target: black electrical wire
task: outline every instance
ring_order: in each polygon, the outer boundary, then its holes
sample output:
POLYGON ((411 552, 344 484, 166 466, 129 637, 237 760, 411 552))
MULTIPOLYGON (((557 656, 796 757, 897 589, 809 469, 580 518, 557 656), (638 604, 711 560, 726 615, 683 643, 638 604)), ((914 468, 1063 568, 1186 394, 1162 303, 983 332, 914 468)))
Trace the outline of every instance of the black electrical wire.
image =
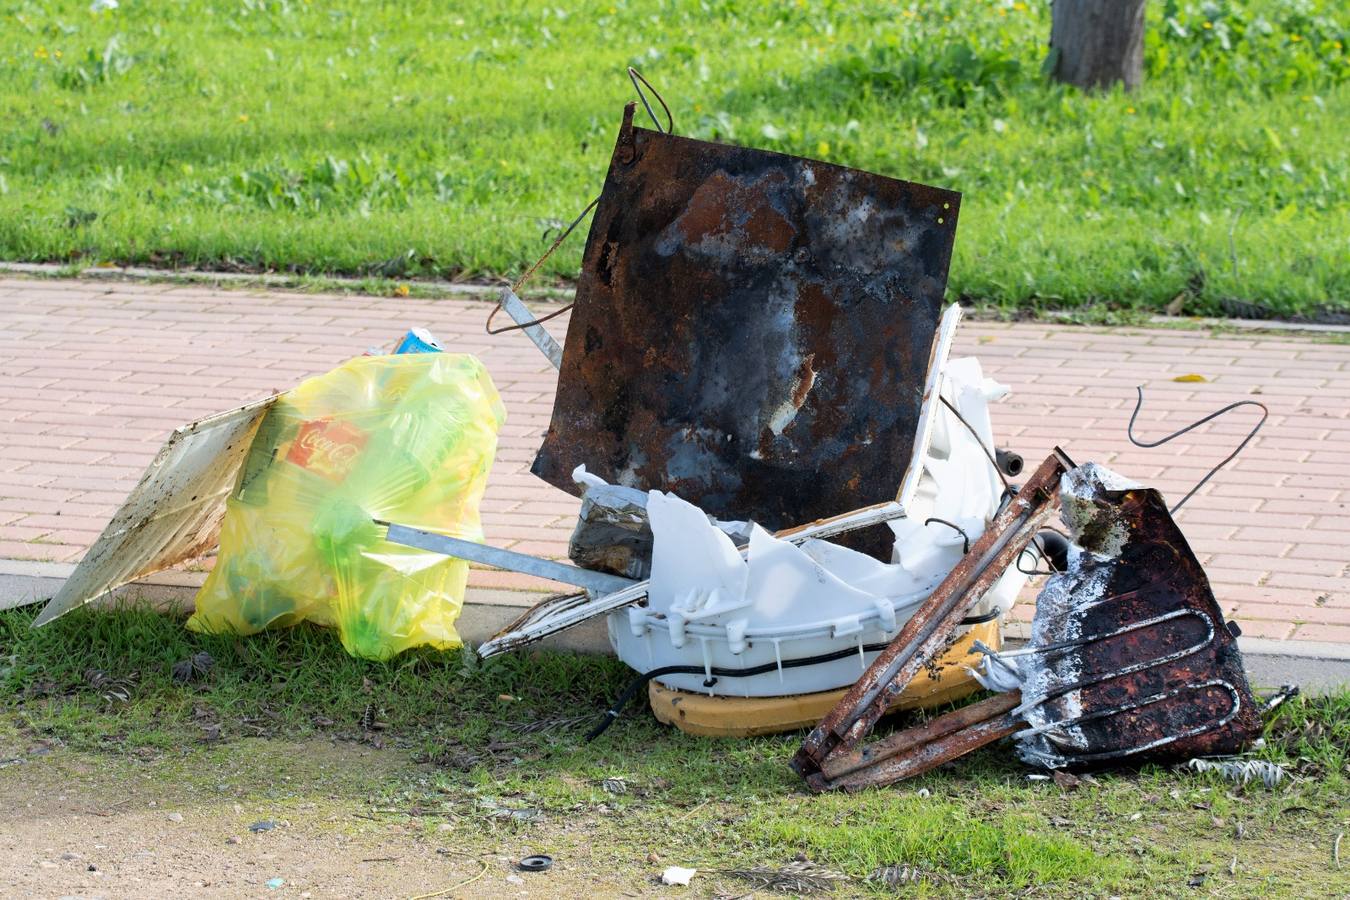
POLYGON ((1238 456, 1255 437, 1267 420, 1269 412, 1267 407, 1258 401, 1244 400, 1232 403, 1168 435, 1154 441, 1145 441, 1138 438, 1132 433, 1138 415, 1143 405, 1143 385, 1136 387, 1137 393, 1136 404, 1127 426, 1127 438, 1136 446, 1147 449, 1158 447, 1235 409, 1246 406, 1260 408, 1261 416, 1247 435, 1231 453, 1209 470, 1181 500, 1171 507, 1169 513, 1174 515, 1221 469, 1238 456))
MULTIPOLYGON (((764 664, 743 669, 733 669, 715 666, 710 668, 693 665, 676 665, 660 667, 638 675, 625 688, 601 720, 585 737, 585 741, 590 742, 606 731, 627 705, 651 680, 665 676, 678 674, 711 675, 704 683, 704 687, 712 687, 720 677, 748 677, 786 669, 804 667, 843 659, 858 653, 858 648, 854 647, 815 656, 764 664)), ((982 624, 996 619, 1001 613, 1000 607, 994 607, 988 614, 962 619, 959 624, 963 626, 982 624)), ((889 646, 889 642, 863 645, 862 653, 877 652, 889 646)))
POLYGON ((945 519, 933 516, 925 520, 924 527, 934 522, 938 522, 954 530, 962 536, 963 540, 963 555, 969 553, 970 547, 970 539, 966 531, 957 525, 945 519))

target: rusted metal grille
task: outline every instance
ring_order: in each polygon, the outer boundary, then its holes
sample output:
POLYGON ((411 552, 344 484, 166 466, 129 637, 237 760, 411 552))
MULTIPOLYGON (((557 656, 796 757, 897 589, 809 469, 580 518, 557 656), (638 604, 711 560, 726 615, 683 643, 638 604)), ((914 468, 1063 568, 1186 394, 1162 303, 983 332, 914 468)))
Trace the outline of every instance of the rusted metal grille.
MULTIPOLYGON (((1111 763, 1177 759, 1239 752, 1261 732, 1261 721, 1235 641, 1235 629, 1227 627, 1204 572, 1157 491, 1133 486, 1093 465, 1065 468, 1052 456, 1022 491, 1063 473, 1060 495, 1075 540, 1085 552, 1072 556, 1067 570, 1052 577, 1039 596, 1029 647, 1008 655, 1025 657, 1015 667, 1021 687, 868 744, 859 745, 880 715, 878 687, 903 686, 925 654, 916 630, 950 607, 950 598, 971 593, 960 574, 964 561, 848 694, 806 740, 792 764, 813 790, 856 790, 909 778, 1014 732, 1023 761, 1047 768, 1088 768, 1111 763)), ((1020 539, 1004 541, 1007 525, 996 521, 966 557, 986 575, 997 575, 1011 563, 1007 551, 1026 544, 1020 539)), ((949 613, 934 635, 951 629, 949 613)))
POLYGON ((1084 557, 1062 577, 1077 585, 1104 584, 1099 600, 1081 586, 1064 592, 1042 591, 1035 614, 1032 646, 1048 647, 1070 639, 1077 645, 1038 653, 1038 664, 1027 667, 1022 716, 1037 732, 1019 734, 1019 754, 1027 761, 1054 768, 1085 765, 1121 759, 1179 758, 1237 752, 1261 732, 1261 721, 1246 678, 1240 654, 1202 568, 1156 490, 1137 488, 1114 490, 1098 487, 1090 499, 1097 513, 1078 541, 1095 556, 1084 557))
POLYGON ((589 235, 564 351, 552 421, 532 471, 548 482, 576 494, 570 473, 580 464, 614 484, 672 491, 722 519, 752 518, 772 530, 895 498, 915 439, 924 382, 950 261, 959 202, 957 193, 791 156, 689 139, 633 127, 629 105, 589 235))

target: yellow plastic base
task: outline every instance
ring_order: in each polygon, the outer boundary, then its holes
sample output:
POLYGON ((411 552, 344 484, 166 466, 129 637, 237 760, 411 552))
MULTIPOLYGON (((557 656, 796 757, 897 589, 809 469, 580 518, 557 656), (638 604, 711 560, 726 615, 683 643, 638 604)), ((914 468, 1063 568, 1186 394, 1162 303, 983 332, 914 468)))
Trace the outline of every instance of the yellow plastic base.
MULTIPOLYGON (((668 688, 653 680, 649 685, 650 705, 658 720, 673 725, 688 734, 721 737, 741 737, 782 732, 816 725, 844 696, 846 689, 779 697, 716 697, 668 688)), ((979 684, 967 670, 978 665, 980 655, 972 650, 974 641, 979 640, 995 650, 1001 646, 1001 634, 997 620, 971 627, 930 669, 922 671, 896 699, 888 711, 940 706, 969 695, 979 689, 979 684)))

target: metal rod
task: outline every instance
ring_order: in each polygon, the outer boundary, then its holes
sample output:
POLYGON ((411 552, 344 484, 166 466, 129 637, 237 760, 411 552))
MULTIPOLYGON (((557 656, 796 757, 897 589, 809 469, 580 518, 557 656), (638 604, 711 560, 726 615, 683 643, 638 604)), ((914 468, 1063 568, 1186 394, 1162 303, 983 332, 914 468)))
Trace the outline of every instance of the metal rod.
POLYGON ((1013 691, 996 695, 978 703, 967 706, 873 742, 852 751, 836 753, 827 758, 820 773, 825 781, 833 781, 851 773, 868 768, 884 760, 904 752, 911 752, 925 745, 956 733, 995 716, 1011 712, 1020 702, 1020 692, 1013 691))
POLYGON ((841 747, 847 750, 857 745, 881 717, 892 698, 907 685, 924 665, 936 656, 961 619, 1005 571, 1053 511, 1059 495, 1061 476, 1074 465, 1058 448, 1042 464, 948 576, 839 703, 806 738, 793 761, 793 768, 805 778, 819 770, 827 757, 841 747))
POLYGON ((562 360, 562 348, 552 336, 542 326, 511 288, 504 287, 499 298, 499 307, 507 312, 519 327, 548 359, 555 369, 560 369, 562 360))
POLYGON ((990 715, 958 730, 943 734, 925 743, 899 750, 896 754, 867 767, 832 780, 827 780, 821 772, 807 778, 808 787, 817 791, 836 789, 852 792, 871 787, 880 787, 927 772, 940 765, 1011 734, 1021 726, 1022 721, 1010 712, 994 712, 1004 701, 1003 694, 959 711, 989 709, 990 715))
POLYGON ((585 588, 592 591, 609 593, 632 587, 636 582, 622 577, 586 569, 482 544, 376 520, 378 524, 388 525, 388 542, 430 551, 503 569, 537 576, 585 588))

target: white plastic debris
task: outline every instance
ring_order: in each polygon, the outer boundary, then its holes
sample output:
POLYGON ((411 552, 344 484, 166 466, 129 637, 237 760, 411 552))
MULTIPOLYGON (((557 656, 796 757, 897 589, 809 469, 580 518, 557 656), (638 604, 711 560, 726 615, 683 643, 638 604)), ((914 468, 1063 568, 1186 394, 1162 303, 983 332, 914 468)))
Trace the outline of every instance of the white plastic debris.
MULTIPOLYGON (((970 427, 939 405, 923 459, 922 473, 906 518, 890 523, 897 539, 891 564, 833 543, 812 539, 795 546, 751 524, 748 551, 743 557, 732 539, 695 506, 675 496, 652 491, 646 505, 654 537, 651 581, 647 605, 629 607, 609 615, 609 636, 618 656, 639 672, 667 666, 696 666, 700 673, 664 675, 659 680, 668 687, 725 696, 771 696, 822 691, 852 684, 953 568, 999 508, 1004 488, 990 461, 994 446, 987 404, 1005 394, 1007 389, 984 377, 977 359, 952 359, 944 366, 940 392, 970 427), (751 676, 718 677, 713 670, 758 668, 767 670, 751 676), (820 657, 819 663, 793 666, 784 663, 820 657)), ((996 606, 1006 613, 1027 577, 1012 567, 973 612, 978 615, 996 606)))
POLYGON ((685 886, 689 885, 697 870, 692 868, 686 868, 678 866, 669 866, 663 872, 661 878, 661 882, 666 885, 685 886))

